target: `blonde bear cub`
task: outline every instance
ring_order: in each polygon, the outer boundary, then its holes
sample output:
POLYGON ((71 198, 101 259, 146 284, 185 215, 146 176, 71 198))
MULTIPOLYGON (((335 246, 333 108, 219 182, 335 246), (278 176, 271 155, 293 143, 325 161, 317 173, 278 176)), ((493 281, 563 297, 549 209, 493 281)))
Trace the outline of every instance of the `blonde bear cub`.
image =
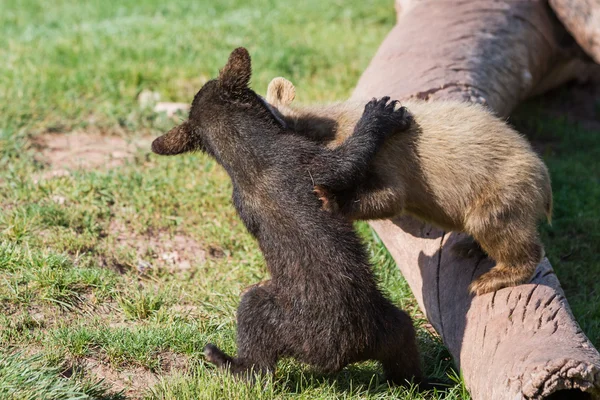
MULTIPOLYGON (((407 100, 403 102, 415 119, 408 131, 389 138, 375 158, 368 176, 357 188, 347 193, 328 193, 327 188, 316 188, 325 205, 353 220, 389 218, 407 213, 448 230, 467 232, 477 243, 467 240, 453 248, 461 253, 472 256, 479 247, 496 262, 496 266, 472 282, 470 288, 472 293, 483 294, 507 287, 527 283, 531 278, 544 253, 537 229, 538 220, 543 217, 551 222, 552 196, 550 178, 545 164, 533 151, 527 140, 501 120, 480 105, 454 101, 425 102, 416 100, 407 100)), ((346 102, 321 106, 291 107, 296 92, 293 84, 284 78, 274 78, 268 86, 266 101, 278 111, 285 124, 299 134, 310 137, 330 147, 336 147, 352 134, 355 125, 362 114, 365 102, 346 102)))

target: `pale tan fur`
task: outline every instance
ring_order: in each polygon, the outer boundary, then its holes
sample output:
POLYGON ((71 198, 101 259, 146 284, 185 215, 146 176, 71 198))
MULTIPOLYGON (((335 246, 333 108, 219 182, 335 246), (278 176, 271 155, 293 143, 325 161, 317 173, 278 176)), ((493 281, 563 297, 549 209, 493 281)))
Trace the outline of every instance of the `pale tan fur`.
MULTIPOLYGON (((376 219, 393 217, 405 212, 448 230, 468 232, 486 253, 497 262, 497 266, 471 283, 471 291, 480 294, 527 282, 543 256, 543 249, 537 231, 537 221, 544 216, 551 222, 552 196, 549 174, 543 162, 533 151, 528 141, 517 132, 480 105, 462 102, 448 101, 424 102, 416 100, 402 101, 414 117, 414 123, 408 131, 390 137, 374 160, 370 178, 364 186, 357 188, 358 198, 345 213, 352 219, 376 219)), ((352 132, 363 111, 365 102, 347 102, 324 106, 302 107, 291 107, 292 96, 285 94, 293 85, 288 81, 282 86, 282 77, 269 85, 266 100, 277 108, 290 128, 333 147, 343 142, 352 132)))

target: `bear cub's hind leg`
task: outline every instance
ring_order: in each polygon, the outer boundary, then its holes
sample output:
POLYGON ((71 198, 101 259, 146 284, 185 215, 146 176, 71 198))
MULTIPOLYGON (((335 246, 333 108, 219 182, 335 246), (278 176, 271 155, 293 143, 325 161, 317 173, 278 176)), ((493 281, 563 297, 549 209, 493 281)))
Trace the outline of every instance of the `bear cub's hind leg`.
POLYGON ((393 307, 387 317, 389 324, 386 332, 380 332, 379 348, 374 358, 381 362, 386 379, 390 382, 397 385, 404 385, 412 380, 416 384, 420 384, 423 380, 423 376, 420 364, 420 358, 416 338, 415 331, 410 318, 406 313, 393 307))
POLYGON ((451 246, 451 250, 454 254, 461 258, 482 258, 486 256, 485 251, 481 248, 480 244, 471 237, 466 237, 459 240, 451 246))
POLYGON ((279 341, 278 330, 279 325, 284 323, 281 312, 270 292, 269 281, 248 289, 243 296, 237 314, 238 327, 237 334, 238 356, 234 358, 229 356, 213 344, 207 344, 204 349, 205 359, 219 368, 228 370, 235 376, 252 382, 255 375, 262 375, 274 372, 279 356, 284 351, 279 341))
POLYGON ((470 292, 479 295, 496 291, 503 288, 528 283, 531 279, 544 254, 543 247, 537 233, 533 228, 529 230, 523 226, 514 230, 511 235, 510 229, 494 232, 479 240, 483 249, 490 257, 496 261, 496 266, 473 281, 470 286, 470 292))

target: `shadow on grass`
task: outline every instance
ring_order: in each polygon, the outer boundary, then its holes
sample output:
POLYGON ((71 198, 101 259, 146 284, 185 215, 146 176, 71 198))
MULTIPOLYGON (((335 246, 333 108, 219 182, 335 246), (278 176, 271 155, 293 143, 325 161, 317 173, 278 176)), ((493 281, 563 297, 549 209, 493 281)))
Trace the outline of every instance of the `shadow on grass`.
POLYGON ((445 390, 452 390, 453 382, 443 382, 434 378, 430 381, 436 385, 436 390, 420 390, 418 386, 412 383, 401 386, 390 384, 384 378, 380 369, 375 363, 368 362, 348 366, 338 373, 333 375, 325 375, 307 368, 297 367, 288 367, 284 373, 277 380, 278 391, 290 394, 301 394, 313 388, 326 388, 333 393, 348 396, 363 396, 379 398, 379 395, 394 395, 403 398, 430 398, 429 395, 435 395, 435 398, 445 398, 445 390))

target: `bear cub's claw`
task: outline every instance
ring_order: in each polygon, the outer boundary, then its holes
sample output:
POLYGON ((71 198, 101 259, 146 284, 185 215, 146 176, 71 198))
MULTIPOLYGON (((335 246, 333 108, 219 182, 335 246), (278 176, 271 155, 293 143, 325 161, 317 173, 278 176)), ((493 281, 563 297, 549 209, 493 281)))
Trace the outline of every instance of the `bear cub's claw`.
POLYGON ((383 135, 387 136, 393 133, 403 131, 409 128, 413 120, 412 116, 405 107, 396 108, 399 103, 398 99, 390 101, 390 96, 385 96, 378 100, 374 98, 366 105, 360 122, 372 124, 374 129, 383 135))

